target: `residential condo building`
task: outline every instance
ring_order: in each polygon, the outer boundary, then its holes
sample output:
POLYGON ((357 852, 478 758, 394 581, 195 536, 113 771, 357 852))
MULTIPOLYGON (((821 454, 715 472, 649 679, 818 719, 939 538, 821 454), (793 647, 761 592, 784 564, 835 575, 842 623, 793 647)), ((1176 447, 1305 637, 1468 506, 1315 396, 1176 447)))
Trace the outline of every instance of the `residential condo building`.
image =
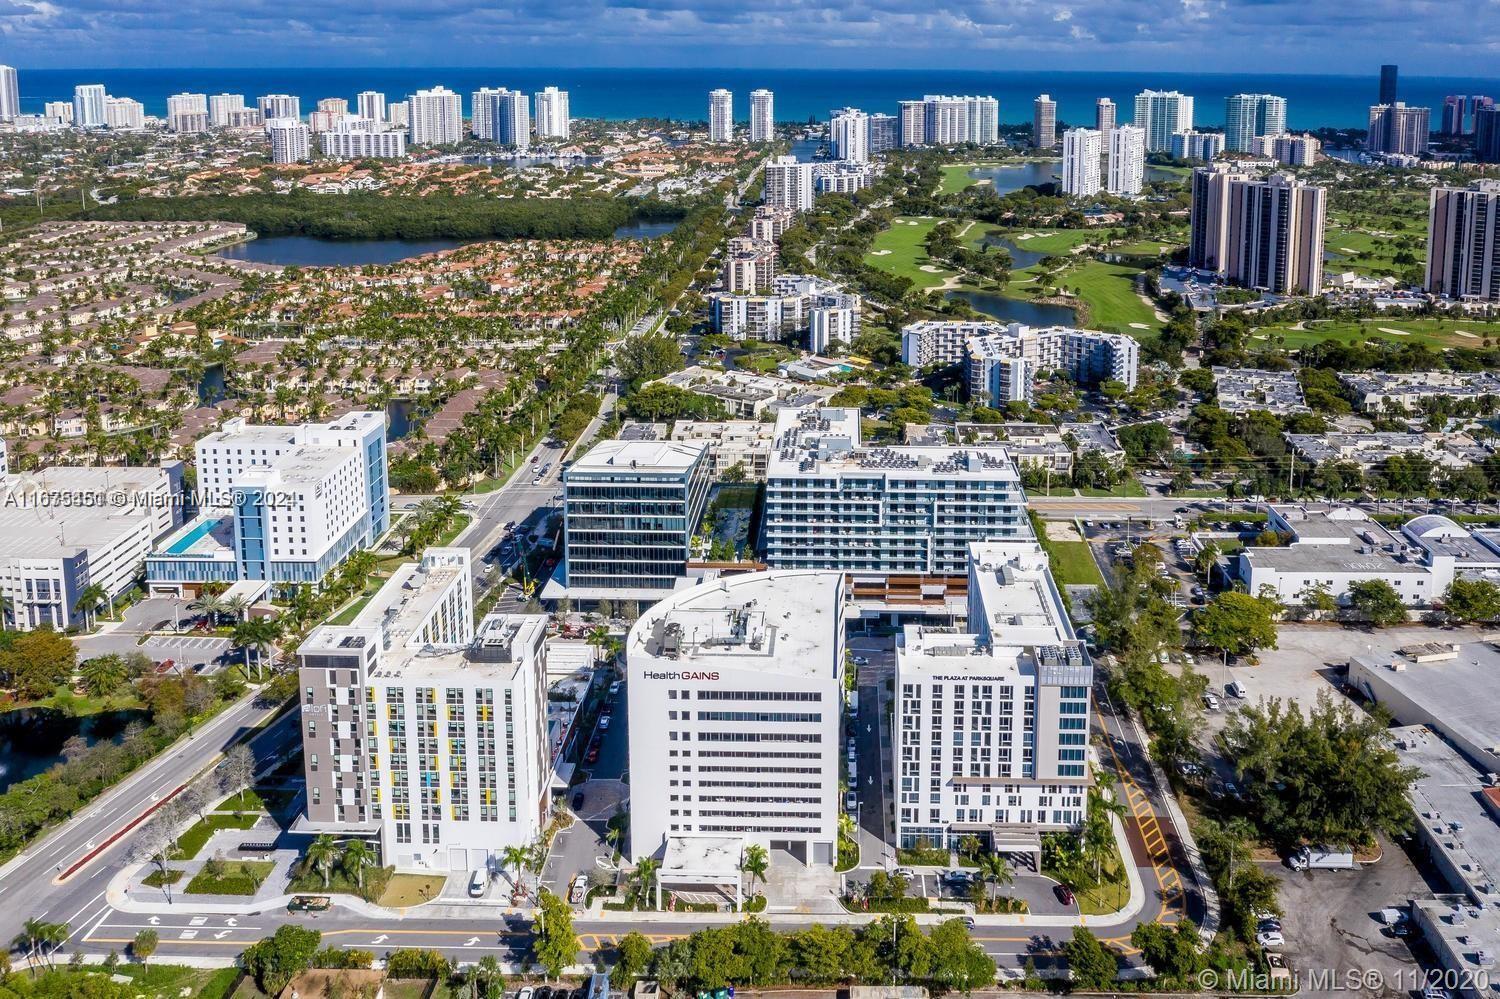
POLYGON ((858 162, 865 162, 869 160, 868 137, 868 116, 862 111, 852 108, 843 108, 832 113, 829 126, 830 142, 834 157, 839 160, 858 162))
POLYGON ((1226 149, 1225 137, 1222 133, 1190 131, 1176 133, 1171 139, 1171 153, 1174 158, 1212 161, 1226 149))
POLYGON ((1033 110, 1032 143, 1033 148, 1051 148, 1056 145, 1056 102, 1052 100, 1048 94, 1042 94, 1034 100, 1033 110))
POLYGON ((211 95, 208 99, 208 108, 210 124, 214 127, 221 128, 230 126, 235 114, 244 111, 246 107, 244 94, 223 94, 211 95))
POLYGON ((1146 90, 1135 96, 1133 124, 1144 130, 1147 152, 1162 152, 1171 150, 1171 138, 1175 133, 1193 130, 1194 99, 1177 91, 1146 90))
POLYGON ((1224 145, 1228 150, 1238 152, 1250 152, 1254 138, 1279 135, 1286 132, 1287 104, 1285 98, 1267 94, 1235 94, 1226 98, 1224 145))
POLYGON ((1322 291, 1323 237, 1327 192, 1282 173, 1260 181, 1222 166, 1195 169, 1192 181, 1192 204, 1190 212, 1189 266, 1214 271, 1234 283, 1278 294, 1316 295, 1322 291))
POLYGON ((265 128, 270 141, 272 162, 278 164, 287 164, 301 162, 312 158, 311 131, 308 125, 296 119, 284 118, 267 121, 265 128))
POLYGON ((105 104, 107 97, 105 86, 98 84, 75 85, 73 101, 75 126, 83 128, 106 126, 105 104))
POLYGON ((570 121, 569 92, 553 86, 549 86, 533 94, 533 106, 535 122, 535 132, 538 140, 553 140, 566 143, 570 137, 570 121))
POLYGON ((763 144, 773 141, 775 136, 774 95, 772 91, 765 89, 757 89, 750 92, 750 116, 749 141, 754 144, 763 144))
POLYGON ((1096 116, 1095 129, 1107 137, 1117 125, 1117 106, 1111 98, 1099 98, 1096 102, 1096 116))
POLYGON ((800 162, 793 156, 779 156, 766 166, 764 172, 764 204, 774 208, 785 208, 800 212, 809 210, 813 205, 815 194, 815 164, 800 162))
POLYGON ((1101 179, 1102 133, 1093 129, 1079 128, 1064 131, 1062 142, 1062 192, 1069 197, 1080 198, 1092 198, 1101 191, 1101 179))
POLYGON ((995 321, 958 321, 928 320, 908 324, 902 331, 902 362, 917 368, 963 364, 971 400, 999 408, 1012 401, 1030 401, 1032 382, 1040 372, 1062 370, 1081 385, 1094 386, 1105 380, 1119 381, 1132 389, 1138 381, 1139 353, 1137 341, 1122 334, 1077 329, 1063 326, 1033 327, 1018 323, 1003 324, 995 321))
POLYGON ((1430 108, 1423 106, 1410 107, 1400 102, 1392 104, 1377 105, 1370 108, 1366 145, 1370 152, 1421 157, 1426 154, 1430 136, 1430 108))
POLYGON ((409 118, 409 136, 412 144, 426 146, 453 145, 462 141, 463 133, 462 101, 460 95, 444 87, 439 86, 431 89, 421 89, 410 95, 407 101, 409 118))
POLYGON ((10 66, 0 65, 0 120, 8 121, 20 116, 20 96, 16 69, 10 66))
POLYGON ((868 122, 869 131, 867 142, 868 153, 872 156, 897 148, 901 145, 900 136, 900 118, 890 115, 877 113, 869 115, 868 122))
POLYGON ((733 97, 731 91, 720 88, 710 91, 708 113, 708 141, 712 143, 732 143, 734 134, 733 97))
POLYGON ((1480 180, 1467 187, 1434 187, 1430 193, 1425 288, 1432 294, 1459 301, 1500 301, 1500 198, 1500 181, 1480 180))
POLYGON ((356 97, 356 109, 360 118, 384 124, 388 118, 386 95, 382 92, 369 90, 358 93, 356 97))
POLYGON ((1117 125, 1108 134, 1107 192, 1121 196, 1135 196, 1140 194, 1144 181, 1145 149, 1145 131, 1137 126, 1117 125))
POLYGON ((296 96, 283 94, 264 95, 257 99, 257 106, 261 113, 264 121, 268 122, 279 119, 301 119, 300 98, 296 96))

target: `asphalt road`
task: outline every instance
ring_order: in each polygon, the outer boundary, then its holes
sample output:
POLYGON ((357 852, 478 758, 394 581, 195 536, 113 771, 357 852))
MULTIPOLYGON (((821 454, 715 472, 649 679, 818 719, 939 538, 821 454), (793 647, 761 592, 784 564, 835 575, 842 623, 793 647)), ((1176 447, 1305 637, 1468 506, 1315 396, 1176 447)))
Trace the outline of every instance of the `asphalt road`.
MULTIPOLYGON (((0 939, 11 942, 27 918, 38 917, 50 922, 68 922, 70 947, 79 946, 90 924, 104 913, 103 893, 110 879, 127 860, 133 822, 172 794, 196 774, 215 763, 219 755, 269 718, 270 712, 256 704, 252 695, 233 705, 130 776, 83 811, 0 868, 0 939)), ((259 764, 271 763, 298 744, 300 734, 294 713, 283 716, 252 739, 250 744, 259 764)))

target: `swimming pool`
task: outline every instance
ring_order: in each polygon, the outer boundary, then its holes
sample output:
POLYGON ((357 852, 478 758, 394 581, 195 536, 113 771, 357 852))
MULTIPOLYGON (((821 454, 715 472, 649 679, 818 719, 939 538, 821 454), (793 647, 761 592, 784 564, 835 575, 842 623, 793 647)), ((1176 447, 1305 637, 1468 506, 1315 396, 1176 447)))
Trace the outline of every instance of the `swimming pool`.
POLYGON ((204 519, 196 525, 186 534, 177 540, 167 549, 167 553, 173 555, 180 555, 192 548, 197 542, 210 533, 217 522, 215 519, 204 519))

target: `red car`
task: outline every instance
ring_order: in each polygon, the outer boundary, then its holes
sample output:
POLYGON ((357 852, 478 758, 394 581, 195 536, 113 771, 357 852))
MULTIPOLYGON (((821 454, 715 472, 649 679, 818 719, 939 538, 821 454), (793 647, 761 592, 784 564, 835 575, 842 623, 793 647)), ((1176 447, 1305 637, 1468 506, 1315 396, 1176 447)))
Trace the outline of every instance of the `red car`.
POLYGON ((1058 883, 1054 890, 1056 896, 1063 905, 1072 907, 1075 903, 1075 897, 1073 892, 1069 886, 1058 883))

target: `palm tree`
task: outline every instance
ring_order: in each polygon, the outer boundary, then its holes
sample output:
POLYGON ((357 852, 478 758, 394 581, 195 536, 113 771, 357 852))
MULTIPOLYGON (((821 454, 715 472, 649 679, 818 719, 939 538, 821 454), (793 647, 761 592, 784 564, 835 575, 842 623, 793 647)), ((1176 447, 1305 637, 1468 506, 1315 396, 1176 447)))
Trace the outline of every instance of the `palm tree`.
POLYGON ((237 622, 242 619, 251 604, 244 596, 238 594, 221 599, 219 610, 221 614, 231 617, 237 622))
POLYGON ((742 870, 750 876, 750 894, 753 894, 754 885, 757 878, 764 884, 769 864, 769 857, 766 849, 762 844, 753 843, 745 847, 740 866, 742 870))
POLYGON ((104 655, 85 661, 80 668, 80 675, 89 692, 96 696, 104 696, 119 688, 129 673, 123 661, 116 655, 104 655))
POLYGON ((258 678, 261 672, 264 654, 272 648, 281 631, 280 625, 276 621, 265 618, 243 620, 233 628, 232 641, 243 649, 247 671, 250 667, 250 654, 253 648, 255 654, 255 662, 258 678))
POLYGON ((374 864, 374 855, 366 841, 356 838, 350 840, 344 845, 340 860, 343 870, 354 878, 359 889, 363 889, 363 872, 366 867, 374 864))
POLYGON ((84 614, 86 627, 91 631, 94 623, 94 616, 99 606, 108 599, 109 595, 102 585, 96 582, 90 584, 81 590, 73 607, 75 613, 80 612, 84 614))
POLYGON ((530 855, 530 847, 514 845, 503 848, 501 857, 502 867, 514 869, 513 882, 517 887, 521 887, 521 874, 524 868, 529 865, 530 855))
POLYGON ((325 890, 329 887, 332 867, 338 854, 338 847, 330 834, 320 834, 308 847, 306 853, 306 859, 322 876, 325 890))
POLYGON ((650 858, 645 858, 637 863, 634 873, 634 877, 637 883, 638 900, 643 904, 650 896, 650 889, 660 865, 660 861, 650 858))
POLYGON ((997 886, 1010 884, 1014 881, 1013 873, 1008 862, 1003 855, 996 853, 989 853, 979 858, 979 868, 987 884, 992 884, 997 886))
POLYGON ((188 608, 191 612, 203 616, 211 626, 215 625, 217 617, 224 609, 224 603, 215 595, 204 591, 200 596, 189 604, 188 608))
POLYGON ((1095 790, 1091 795, 1089 812, 1082 834, 1085 855, 1092 857, 1095 867, 1095 882, 1099 884, 1102 874, 1102 860, 1109 852, 1114 843, 1114 831, 1110 816, 1123 817, 1126 813, 1124 806, 1112 797, 1095 790))

